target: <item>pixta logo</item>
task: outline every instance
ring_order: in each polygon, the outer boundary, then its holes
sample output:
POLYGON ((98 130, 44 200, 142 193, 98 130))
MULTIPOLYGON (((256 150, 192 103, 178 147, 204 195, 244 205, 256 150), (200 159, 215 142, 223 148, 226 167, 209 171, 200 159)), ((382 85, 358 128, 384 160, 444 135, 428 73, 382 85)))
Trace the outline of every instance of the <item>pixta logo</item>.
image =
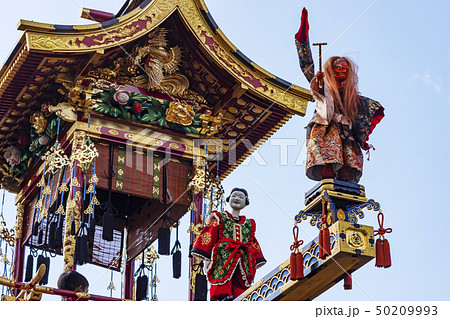
POLYGON ((172 140, 172 137, 163 133, 153 131, 149 129, 145 129, 133 135, 133 137, 127 140, 126 144, 125 161, 125 165, 128 167, 135 167, 137 171, 144 172, 144 166, 148 167, 147 168, 146 174, 152 174, 152 161, 155 150, 164 154, 164 158, 160 162, 160 167, 162 167, 170 161, 171 157, 170 149, 162 147, 172 140), (146 166, 144 161, 147 161, 146 166))

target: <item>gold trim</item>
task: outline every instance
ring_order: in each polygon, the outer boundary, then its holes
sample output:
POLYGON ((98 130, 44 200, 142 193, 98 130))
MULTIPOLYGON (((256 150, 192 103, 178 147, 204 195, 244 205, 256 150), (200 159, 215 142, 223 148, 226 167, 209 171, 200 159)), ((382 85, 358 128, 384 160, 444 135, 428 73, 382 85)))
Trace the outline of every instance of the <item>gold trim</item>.
POLYGON ((15 231, 15 238, 17 239, 21 239, 22 237, 23 221, 24 211, 24 207, 23 203, 18 203, 20 204, 17 204, 16 224, 15 231))
MULTIPOLYGON (((364 225, 359 225, 359 228, 355 228, 353 223, 338 221, 329 228, 331 235, 335 238, 332 243, 332 254, 322 261, 320 268, 324 269, 329 268, 324 274, 314 273, 307 275, 303 280, 293 281, 286 275, 286 271, 290 272, 290 259, 285 260, 278 268, 276 272, 270 277, 261 279, 243 293, 241 301, 246 301, 253 300, 252 296, 256 293, 256 298, 261 298, 264 300, 271 296, 270 300, 311 300, 327 289, 329 289, 344 272, 354 271, 375 257, 374 244, 369 244, 369 240, 373 239, 374 233, 372 227, 364 225), (349 245, 350 240, 348 236, 357 232, 362 243, 349 245), (278 297, 268 293, 269 291, 278 292, 278 297), (280 288, 276 289, 280 282, 284 283, 280 288), (347 236, 339 236, 344 233, 347 236)), ((304 265, 305 269, 317 266, 316 262, 310 263, 313 258, 319 259, 317 254, 313 254, 318 244, 317 243, 309 247, 307 251, 302 251, 304 256, 308 254, 309 258, 304 260, 304 265)))
MULTIPOLYGON (((355 195, 351 195, 340 192, 333 191, 327 190, 328 195, 331 197, 342 199, 350 200, 354 202, 363 203, 367 202, 369 200, 365 197, 355 195)), ((321 194, 308 204, 302 211, 307 212, 317 205, 323 200, 327 200, 324 196, 324 191, 322 191, 321 194)))
POLYGON ((204 2, 192 0, 158 0, 150 3, 143 9, 136 9, 119 18, 119 22, 104 28, 99 24, 83 26, 74 26, 72 30, 67 31, 61 30, 56 31, 53 25, 39 23, 21 20, 19 30, 26 30, 27 45, 32 49, 56 52, 74 52, 78 53, 89 52, 115 47, 131 42, 145 35, 161 24, 165 20, 176 10, 178 11, 188 27, 197 38, 200 43, 217 64, 235 76, 237 81, 247 86, 258 95, 269 99, 293 114, 304 116, 306 112, 307 102, 312 100, 309 90, 293 85, 286 90, 282 87, 274 84, 268 80, 275 79, 274 75, 252 62, 253 71, 232 55, 237 49, 220 29, 211 30, 208 24, 203 17, 200 10, 208 11, 204 2), (261 87, 255 88, 247 82, 243 75, 253 78, 261 83, 261 87), (212 39, 215 43, 213 51, 203 40, 207 37, 212 39), (145 27, 138 27, 136 23, 145 21, 145 27), (82 41, 88 39, 92 42, 89 46, 82 41), (116 41, 106 41, 112 38, 116 41))
MULTIPOLYGON (((12 61, 8 68, 2 75, 0 83, 0 99, 8 86, 14 78, 17 73, 25 60, 29 53, 29 51, 23 46, 19 51, 18 55, 17 53, 17 58, 12 61)), ((3 124, 4 121, 0 121, 0 125, 3 124)), ((6 117, 4 117, 4 120, 6 120, 6 117)))
POLYGON ((165 143, 168 142, 173 149, 179 149, 184 146, 185 150, 182 156, 191 159, 195 157, 206 157, 206 152, 203 148, 194 147, 193 139, 172 135, 151 130, 147 126, 134 123, 124 124, 119 122, 106 120, 100 117, 95 117, 95 115, 91 115, 91 119, 90 128, 88 128, 88 123, 82 122, 76 122, 74 125, 76 130, 85 131, 90 138, 101 139, 102 128, 110 134, 115 136, 119 135, 118 130, 125 132, 123 135, 127 140, 127 145, 145 152, 146 150, 154 151, 156 150, 165 143), (117 128, 117 130, 111 128, 113 127, 117 128))

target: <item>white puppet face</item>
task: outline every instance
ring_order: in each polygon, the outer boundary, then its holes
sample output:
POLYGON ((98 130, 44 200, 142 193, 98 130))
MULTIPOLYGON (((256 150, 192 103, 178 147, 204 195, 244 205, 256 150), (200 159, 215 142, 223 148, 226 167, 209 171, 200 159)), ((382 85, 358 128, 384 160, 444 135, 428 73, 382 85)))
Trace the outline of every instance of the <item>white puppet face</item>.
POLYGON ((245 207, 246 205, 246 195, 241 191, 234 191, 230 196, 229 203, 230 207, 234 209, 239 210, 245 207))

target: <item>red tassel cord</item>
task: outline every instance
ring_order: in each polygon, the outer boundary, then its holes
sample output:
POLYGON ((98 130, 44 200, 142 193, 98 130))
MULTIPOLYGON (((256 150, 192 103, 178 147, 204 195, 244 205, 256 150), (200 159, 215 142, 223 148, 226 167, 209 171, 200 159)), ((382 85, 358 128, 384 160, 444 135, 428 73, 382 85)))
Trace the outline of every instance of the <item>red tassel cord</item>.
POLYGON ((383 239, 379 238, 376 240, 375 251, 376 255, 375 264, 376 267, 384 267, 384 258, 383 249, 382 240, 383 239))
POLYGON ((382 267, 387 268, 391 266, 390 246, 388 240, 383 236, 387 233, 392 233, 392 228, 383 228, 384 220, 384 216, 382 212, 380 212, 377 217, 378 217, 379 229, 373 234, 380 237, 376 241, 375 249, 376 256, 375 267, 382 267))
POLYGON ((352 288, 352 275, 351 274, 347 275, 344 279, 344 290, 351 290, 352 288))
POLYGON ((384 239, 383 242, 383 248, 384 264, 384 268, 389 268, 391 265, 390 246, 389 243, 387 239, 384 239))
POLYGON ((304 278, 303 261, 303 256, 302 252, 299 251, 299 247, 303 244, 303 240, 298 241, 298 228, 296 224, 293 229, 294 242, 293 243, 290 247, 290 248, 292 252, 290 258, 290 279, 293 280, 298 280, 304 278))
POLYGON ((322 200, 322 229, 320 230, 319 237, 319 258, 324 259, 328 256, 331 255, 331 250, 330 235, 329 230, 326 223, 326 202, 322 200))
POLYGON ((319 258, 322 259, 324 258, 323 243, 323 229, 321 229, 319 233, 319 258))

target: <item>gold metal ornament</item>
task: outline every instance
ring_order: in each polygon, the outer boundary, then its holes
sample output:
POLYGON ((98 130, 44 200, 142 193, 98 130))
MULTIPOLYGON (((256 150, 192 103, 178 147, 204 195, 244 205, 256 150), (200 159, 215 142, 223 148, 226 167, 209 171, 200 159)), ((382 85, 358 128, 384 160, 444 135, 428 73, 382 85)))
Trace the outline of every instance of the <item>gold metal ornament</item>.
POLYGON ((59 170, 63 168, 69 164, 69 159, 65 153, 64 155, 64 151, 58 141, 41 157, 42 160, 46 162, 48 169, 54 174, 59 170))
MULTIPOLYGON (((5 222, 1 221, 3 222, 0 222, 0 237, 1 239, 6 241, 9 246, 14 247, 15 243, 15 233, 14 229, 9 230, 6 226, 5 222)), ((9 260, 8 262, 6 255, 5 253, 3 257, 7 259, 2 260, 5 262, 7 261, 9 264, 9 260)))
POLYGON ((43 205, 43 201, 41 197, 36 203, 34 207, 36 209, 42 209, 43 205))
POLYGON ((35 128, 37 133, 40 134, 44 132, 47 124, 47 120, 45 117, 43 112, 41 111, 37 111, 31 115, 30 120, 32 127, 35 128))
POLYGON ((94 186, 93 184, 89 184, 87 191, 86 189, 86 194, 89 194, 94 192, 94 186))
POLYGON ((82 110, 85 114, 98 102, 93 96, 102 90, 93 87, 93 85, 84 86, 81 79, 73 83, 63 79, 59 81, 63 86, 57 90, 61 95, 67 96, 68 102, 62 102, 55 106, 50 106, 48 109, 49 111, 54 113, 61 118, 69 122, 76 121, 76 110, 82 110))
POLYGON ((65 213, 64 206, 61 204, 56 211, 55 214, 58 214, 56 215, 60 214, 64 215, 65 213))
POLYGON ((189 228, 188 228, 187 232, 193 232, 194 236, 194 242, 196 238, 197 238, 201 231, 203 227, 203 224, 201 223, 195 225, 192 223, 191 223, 189 228))
POLYGON ((94 205, 100 205, 100 203, 97 198, 96 195, 93 195, 92 200, 91 198, 91 203, 89 204, 94 205))
POLYGON ((352 232, 351 232, 348 238, 348 245, 355 248, 359 248, 364 246, 364 237, 360 232, 354 231, 352 232))
POLYGON ((107 287, 107 290, 116 290, 116 286, 115 288, 114 283, 112 280, 107 287))
POLYGON ((155 274, 150 283, 150 287, 156 287, 156 284, 160 282, 160 281, 156 274, 155 274))
POLYGON ((85 173, 89 168, 90 164, 99 156, 99 154, 94 144, 86 134, 86 132, 82 131, 76 131, 75 134, 72 149, 73 149, 72 153, 70 157, 70 167, 74 167, 75 160, 85 173))
POLYGON ((192 121, 195 116, 195 112, 192 107, 184 103, 178 102, 170 102, 169 107, 166 112, 166 120, 173 123, 179 124, 184 126, 188 126, 192 124, 192 121))
POLYGON ((20 202, 17 206, 16 222, 15 229, 15 238, 17 239, 21 239, 22 237, 23 220, 24 212, 24 205, 21 203, 20 202))
POLYGON ((77 120, 77 116, 76 107, 71 104, 67 102, 61 102, 55 106, 53 105, 49 105, 47 109, 50 113, 55 113, 58 117, 67 122, 74 122, 77 120))
POLYGON ((43 192, 42 194, 45 195, 50 195, 51 193, 51 187, 48 185, 44 187, 43 192))
POLYGON ((191 211, 197 211, 197 209, 196 205, 194 201, 191 201, 190 205, 188 209, 189 211, 193 210, 191 211))
POLYGON ((205 170, 204 168, 200 166, 196 166, 195 169, 194 175, 187 187, 191 188, 191 186, 196 194, 202 193, 206 185, 206 175, 205 170))
POLYGON ((1 260, 5 265, 9 265, 10 263, 10 262, 6 254, 4 254, 1 260))
POLYGON ((215 116, 211 115, 213 111, 209 110, 208 109, 205 113, 200 116, 200 120, 202 121, 202 127, 199 131, 200 135, 205 135, 208 137, 212 137, 216 135, 221 130, 223 126, 227 121, 224 117, 222 112, 220 112, 215 116))
POLYGON ((85 209, 84 214, 89 215, 93 213, 93 206, 91 205, 87 205, 89 206, 85 209))
POLYGON ((345 214, 343 210, 344 209, 339 208, 341 209, 338 209, 337 214, 338 220, 345 221, 345 214))
POLYGON ((45 180, 43 175, 42 177, 38 183, 37 182, 37 187, 45 187, 45 180))
MULTIPOLYGON (((145 262, 151 265, 160 257, 159 255, 153 246, 150 246, 149 248, 144 251, 144 256, 145 262)), ((159 280, 158 281, 159 283, 159 280)))
MULTIPOLYGON (((67 236, 66 236, 64 241, 63 258, 65 263, 64 267, 64 271, 70 270, 74 263, 75 244, 76 242, 75 237, 71 235, 67 236)), ((66 221, 66 228, 68 224, 66 221)), ((66 220, 67 222, 67 217, 66 220)))
POLYGON ((58 190, 60 193, 69 191, 69 188, 67 186, 67 182, 62 182, 60 186, 59 185, 58 190))
POLYGON ((84 171, 88 171, 87 170, 95 158, 99 156, 99 154, 93 143, 89 144, 90 145, 85 144, 73 151, 71 156, 70 161, 71 166, 73 166, 75 161, 78 161, 78 165, 80 165, 84 171))
POLYGON ((72 178, 71 181, 70 185, 71 189, 73 187, 81 187, 81 185, 79 183, 77 178, 72 178))

